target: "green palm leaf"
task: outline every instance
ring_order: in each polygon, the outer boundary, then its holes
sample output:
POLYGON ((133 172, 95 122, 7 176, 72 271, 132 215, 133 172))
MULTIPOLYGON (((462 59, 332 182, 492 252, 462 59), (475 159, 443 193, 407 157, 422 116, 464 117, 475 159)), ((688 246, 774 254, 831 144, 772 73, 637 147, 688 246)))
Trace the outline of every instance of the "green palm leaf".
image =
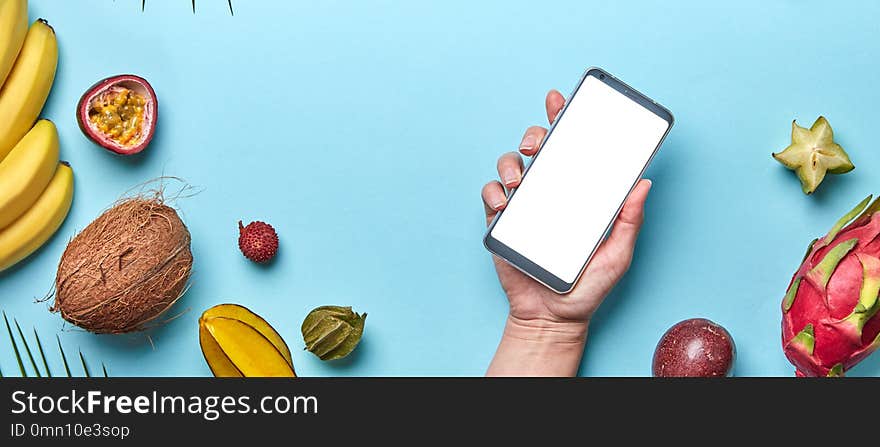
MULTIPOLYGON (((230 13, 230 14, 234 16, 234 12, 232 4, 232 0, 227 0, 228 6, 230 13)), ((192 8, 193 13, 195 13, 195 7, 196 9, 195 0, 191 0, 192 8)), ((145 6, 146 0, 142 0, 142 13, 145 9, 145 6)))
MULTIPOLYGON (((36 342, 36 353, 38 353, 42 364, 42 372, 32 350, 17 319, 12 318, 18 335, 17 341, 7 316, 4 310, 2 313, 7 332, 16 360, 18 364, 21 377, 28 377, 28 372, 25 366, 24 356, 19 347, 19 340, 36 377, 53 377, 48 363, 46 354, 39 336, 35 328, 33 330, 34 339, 36 342)), ((73 377, 67 358, 61 343, 60 336, 56 334, 56 338, 58 349, 67 377, 73 377)), ((85 357, 81 350, 78 352, 80 361, 85 377, 92 377, 85 357)), ((101 366, 104 377, 108 377, 107 368, 102 361, 101 366)), ((0 377, 4 377, 2 371, 0 371, 0 377)))
POLYGON ((3 315, 6 327, 8 332, 9 338, 12 344, 13 348, 20 371, 22 377, 28 377, 25 369, 23 363, 18 347, 12 332, 11 327, 8 321, 5 311, 3 311, 3 315))
POLYGON ((66 371, 67 377, 73 377, 70 370, 67 360, 60 341, 60 337, 56 334, 56 338, 58 343, 58 347, 61 354, 62 359, 65 370, 66 371))
POLYGON ((79 354, 79 355, 83 369, 84 372, 86 377, 90 379, 91 375, 83 355, 81 350, 80 349, 79 354))
POLYGON ((52 377, 51 371, 48 365, 48 363, 40 340, 35 328, 34 329, 34 336, 36 340, 38 349, 40 354, 47 377, 52 377))
POLYGON ((42 377, 42 376, 38 368, 26 339, 16 319, 14 317, 14 323, 16 327, 18 333, 26 352, 32 367, 34 370, 37 377, 42 377))

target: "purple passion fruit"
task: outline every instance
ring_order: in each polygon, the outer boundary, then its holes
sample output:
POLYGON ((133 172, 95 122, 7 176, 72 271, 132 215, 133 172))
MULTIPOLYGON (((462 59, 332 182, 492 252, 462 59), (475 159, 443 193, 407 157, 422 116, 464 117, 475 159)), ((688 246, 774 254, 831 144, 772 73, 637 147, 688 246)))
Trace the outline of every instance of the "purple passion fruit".
POLYGON ((707 319, 697 318, 680 322, 670 328, 662 337, 655 350, 652 369, 654 377, 724 377, 732 375, 733 366, 736 353, 734 342, 728 331, 721 326, 707 319))
POLYGON ((134 75, 117 75, 100 81, 87 90, 80 100, 77 107, 77 120, 80 128, 87 137, 100 146, 114 153, 122 155, 132 155, 140 152, 148 146, 153 137, 158 116, 158 101, 154 90, 145 79, 134 75))

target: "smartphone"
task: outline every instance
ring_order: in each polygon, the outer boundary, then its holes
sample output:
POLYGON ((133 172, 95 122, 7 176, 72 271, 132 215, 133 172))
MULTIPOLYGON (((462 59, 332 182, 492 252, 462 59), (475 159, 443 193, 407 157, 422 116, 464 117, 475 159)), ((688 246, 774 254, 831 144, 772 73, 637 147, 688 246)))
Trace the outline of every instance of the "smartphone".
POLYGON ((674 119, 670 111, 600 68, 592 67, 586 71, 555 120, 523 175, 520 185, 510 192, 507 207, 497 214, 484 237, 484 244, 488 250, 557 293, 564 294, 572 290, 613 223, 625 200, 649 164, 672 127, 674 119))

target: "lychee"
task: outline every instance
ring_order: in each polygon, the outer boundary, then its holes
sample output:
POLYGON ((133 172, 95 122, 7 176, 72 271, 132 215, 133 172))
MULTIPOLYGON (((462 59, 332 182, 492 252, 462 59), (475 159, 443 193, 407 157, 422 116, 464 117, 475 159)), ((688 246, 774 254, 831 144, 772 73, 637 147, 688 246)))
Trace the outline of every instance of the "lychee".
POLYGON ((245 226, 239 220, 239 226, 240 234, 238 243, 240 249, 244 256, 253 261, 259 263, 264 263, 269 261, 276 255, 279 244, 279 240, 276 232, 272 226, 262 221, 254 221, 245 226))

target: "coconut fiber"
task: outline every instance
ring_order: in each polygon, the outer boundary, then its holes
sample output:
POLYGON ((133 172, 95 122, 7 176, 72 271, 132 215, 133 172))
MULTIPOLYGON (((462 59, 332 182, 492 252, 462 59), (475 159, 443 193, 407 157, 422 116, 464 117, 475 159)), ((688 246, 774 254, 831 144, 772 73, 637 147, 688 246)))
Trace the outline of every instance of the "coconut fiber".
POLYGON ((55 282, 55 301, 52 312, 60 311, 64 319, 93 333, 124 333, 145 329, 146 323, 154 320, 170 308, 185 291, 192 269, 191 237, 189 231, 174 209, 166 205, 158 193, 155 197, 140 197, 123 199, 104 213, 70 241, 60 261, 55 282))

